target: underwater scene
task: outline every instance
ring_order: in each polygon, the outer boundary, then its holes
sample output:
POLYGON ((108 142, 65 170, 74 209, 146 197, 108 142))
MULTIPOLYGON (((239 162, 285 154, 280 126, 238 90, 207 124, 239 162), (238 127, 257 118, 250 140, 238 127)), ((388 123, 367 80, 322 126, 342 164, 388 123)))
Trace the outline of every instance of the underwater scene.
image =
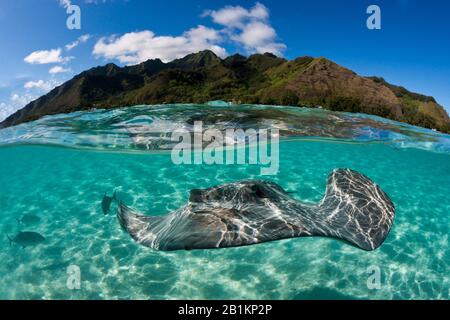
POLYGON ((111 110, 93 110, 44 117, 39 120, 0 130, 0 240, 0 299, 354 299, 449 299, 450 135, 372 116, 305 108, 255 105, 228 105, 216 101, 205 105, 183 104, 127 107, 111 110), (385 241, 376 250, 368 251, 332 238, 314 237, 284 239, 247 246, 206 250, 157 251, 139 244, 123 230, 116 216, 121 202, 142 215, 157 217, 175 211, 191 200, 190 191, 246 180, 262 180, 275 183, 289 192, 289 196, 307 206, 318 203, 324 198, 329 174, 340 168, 352 169, 370 178, 387 194, 395 207, 395 219, 385 241), (169 133, 181 128, 192 133, 197 121, 202 121, 203 129, 276 129, 279 134, 279 169, 274 175, 261 175, 262 164, 174 164, 170 151, 174 146, 169 133), (70 269, 75 266, 79 273, 81 283, 77 291, 69 287, 70 269), (374 269, 380 273, 380 285, 375 288, 369 286, 374 269))

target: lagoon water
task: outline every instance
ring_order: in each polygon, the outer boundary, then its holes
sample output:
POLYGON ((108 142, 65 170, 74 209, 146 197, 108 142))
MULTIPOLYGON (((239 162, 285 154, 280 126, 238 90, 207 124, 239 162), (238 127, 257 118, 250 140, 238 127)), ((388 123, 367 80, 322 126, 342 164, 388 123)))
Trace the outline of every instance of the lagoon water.
POLYGON ((0 299, 6 299, 382 299, 449 299, 450 136, 374 117, 298 108, 259 106, 222 107, 218 106, 166 105, 162 106, 139 106, 108 111, 100 110, 47 117, 35 122, 0 131, 0 240, 0 299), (162 215, 181 206, 187 201, 190 190, 245 179, 268 179, 277 183, 301 201, 317 202, 323 197, 327 175, 335 168, 350 168, 365 174, 382 187, 391 198, 397 209, 393 228, 385 243, 376 251, 366 252, 333 239, 307 238, 284 240, 247 247, 213 250, 159 252, 137 245, 120 227, 114 214, 103 216, 101 205, 102 196, 116 189, 122 202, 147 215, 162 215), (170 144, 165 133, 178 127, 191 128, 193 121, 201 119, 206 125, 222 129, 231 127, 278 128, 281 133, 279 174, 261 178, 259 166, 241 165, 174 165, 169 152, 170 144), (7 235, 13 236, 20 231, 35 231, 46 237, 45 242, 32 247, 9 246, 7 235), (69 290, 67 286, 67 266, 79 266, 81 273, 81 290, 69 290), (373 267, 380 268, 381 289, 371 291, 366 284, 373 267), (24 215, 40 216, 39 222, 28 226, 17 222, 24 215))

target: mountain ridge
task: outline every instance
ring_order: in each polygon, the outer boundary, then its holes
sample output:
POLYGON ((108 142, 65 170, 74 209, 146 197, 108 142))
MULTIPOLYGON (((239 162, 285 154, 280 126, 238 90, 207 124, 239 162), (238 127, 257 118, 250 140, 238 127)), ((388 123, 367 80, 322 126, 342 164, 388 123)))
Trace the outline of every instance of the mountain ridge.
POLYGON ((315 107, 319 106, 336 111, 357 112, 371 114, 428 128, 450 133, 450 119, 444 108, 438 104, 434 98, 409 91, 403 87, 390 84, 380 77, 363 77, 348 69, 325 58, 301 57, 289 61, 269 53, 252 55, 248 57, 237 54, 221 59, 211 51, 205 50, 165 63, 158 59, 152 59, 133 66, 121 67, 111 63, 84 71, 45 95, 33 101, 0 123, 0 129, 39 119, 41 116, 100 108, 112 108, 143 104, 180 103, 203 103, 213 100, 239 101, 248 104, 267 104, 315 107))

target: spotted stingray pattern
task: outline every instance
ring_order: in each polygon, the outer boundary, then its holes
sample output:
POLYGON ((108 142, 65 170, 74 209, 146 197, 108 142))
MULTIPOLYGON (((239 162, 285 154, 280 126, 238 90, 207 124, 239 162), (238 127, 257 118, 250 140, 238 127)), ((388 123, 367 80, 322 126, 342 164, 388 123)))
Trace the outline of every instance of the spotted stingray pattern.
POLYGON ((305 204, 294 199, 278 185, 272 182, 256 180, 252 181, 244 181, 222 185, 203 190, 196 189, 191 191, 189 201, 185 206, 164 216, 143 216, 121 203, 118 210, 118 219, 123 229, 127 231, 136 242, 153 249, 166 251, 221 248, 243 246, 283 239, 314 236, 329 237, 345 241, 364 250, 375 250, 384 242, 392 226, 396 208, 385 192, 367 177, 355 171, 347 169, 337 169, 328 177, 326 193, 322 201, 314 205, 305 204))

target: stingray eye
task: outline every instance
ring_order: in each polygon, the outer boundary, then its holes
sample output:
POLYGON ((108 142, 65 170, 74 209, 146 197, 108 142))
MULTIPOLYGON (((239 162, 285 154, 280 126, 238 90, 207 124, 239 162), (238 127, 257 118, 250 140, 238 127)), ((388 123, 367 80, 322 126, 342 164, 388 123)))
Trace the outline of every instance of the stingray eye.
POLYGON ((191 202, 201 202, 203 199, 203 194, 202 190, 198 189, 193 189, 192 191, 191 189, 189 200, 191 202))
POLYGON ((253 185, 251 188, 251 189, 258 198, 268 198, 268 197, 265 191, 258 185, 253 185))

